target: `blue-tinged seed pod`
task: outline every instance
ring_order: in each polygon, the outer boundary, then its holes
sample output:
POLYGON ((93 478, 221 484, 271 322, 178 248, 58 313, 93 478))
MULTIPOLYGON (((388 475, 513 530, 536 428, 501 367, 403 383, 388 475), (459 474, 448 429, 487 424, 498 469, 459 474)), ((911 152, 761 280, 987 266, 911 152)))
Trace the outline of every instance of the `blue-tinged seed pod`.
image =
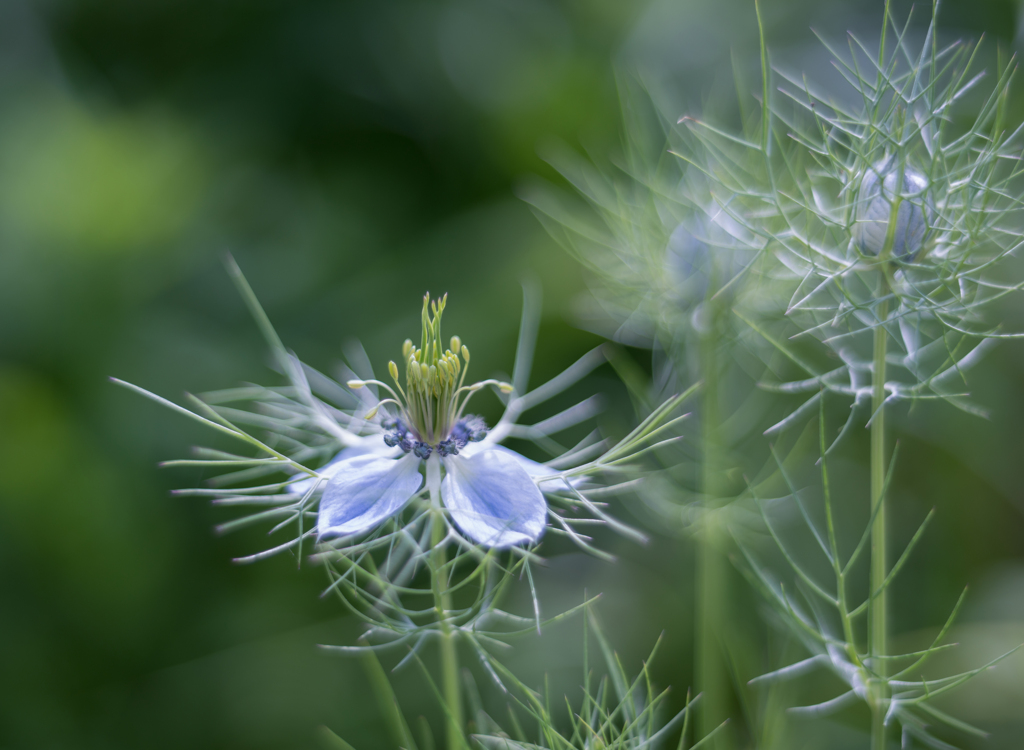
POLYGON ((856 205, 854 235, 857 244, 863 254, 876 256, 881 253, 885 245, 893 203, 898 193, 902 198, 897 213, 891 254, 893 258, 902 261, 912 261, 921 250, 934 211, 926 193, 928 184, 924 175, 909 165, 905 165, 902 190, 898 192, 896 188, 899 166, 894 156, 869 168, 862 177, 856 205))

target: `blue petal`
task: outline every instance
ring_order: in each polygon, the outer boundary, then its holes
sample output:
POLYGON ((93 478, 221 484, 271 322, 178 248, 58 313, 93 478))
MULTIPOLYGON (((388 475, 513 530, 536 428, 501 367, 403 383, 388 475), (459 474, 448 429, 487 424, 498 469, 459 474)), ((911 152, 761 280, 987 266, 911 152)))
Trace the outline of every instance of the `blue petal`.
POLYGON ((411 453, 398 460, 371 455, 364 455, 341 461, 334 476, 327 483, 320 504, 317 529, 319 537, 354 535, 371 529, 403 509, 420 488, 423 480, 419 470, 420 460, 411 453))
MULTIPOLYGON (((497 451, 512 457, 531 477, 553 477, 544 483, 547 491, 553 491, 564 488, 564 480, 555 476, 560 471, 528 458, 500 444, 474 443, 469 443, 460 451, 459 455, 470 458, 485 451, 497 451)), ((577 486, 585 482, 585 477, 574 477, 569 480, 571 485, 577 486)))
MULTIPOLYGON (((323 479, 320 483, 320 488, 324 488, 324 482, 334 477, 338 470, 338 465, 344 460, 369 454, 387 456, 397 452, 384 445, 379 436, 373 436, 373 441, 363 441, 356 445, 344 448, 338 453, 325 465, 318 470, 323 479)), ((304 474, 295 474, 296 480, 287 485, 285 491, 291 494, 303 496, 318 479, 304 474)))
POLYGON ((468 457, 461 455, 445 459, 446 475, 441 486, 442 498, 455 523, 466 536, 483 545, 500 548, 536 542, 546 527, 547 506, 542 494, 525 468, 508 452, 491 449, 468 457))

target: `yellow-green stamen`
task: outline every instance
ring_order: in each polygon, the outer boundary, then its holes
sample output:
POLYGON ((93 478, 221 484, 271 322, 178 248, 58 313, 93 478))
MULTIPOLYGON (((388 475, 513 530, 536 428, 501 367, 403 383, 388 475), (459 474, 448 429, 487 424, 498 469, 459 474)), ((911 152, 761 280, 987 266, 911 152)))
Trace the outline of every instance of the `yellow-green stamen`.
MULTIPOLYGON (((389 361, 388 370, 398 391, 386 387, 394 398, 388 398, 378 404, 391 403, 398 405, 403 428, 399 433, 384 436, 388 445, 401 445, 405 451, 413 450, 424 457, 440 446, 444 456, 454 453, 468 440, 480 440, 487 430, 480 418, 462 418, 466 403, 473 394, 487 385, 494 385, 506 393, 511 391, 511 385, 491 379, 465 386, 470 357, 468 349, 457 335, 450 338, 448 349, 443 346, 441 336, 441 320, 447 301, 447 295, 432 301, 428 293, 423 300, 421 341, 418 347, 410 340, 405 341, 402 348, 405 371, 405 384, 400 382, 398 365, 389 361), (464 423, 452 432, 461 419, 464 423)), ((352 381, 349 385, 356 388, 373 381, 352 381)), ((371 418, 377 414, 376 406, 366 417, 371 418)))

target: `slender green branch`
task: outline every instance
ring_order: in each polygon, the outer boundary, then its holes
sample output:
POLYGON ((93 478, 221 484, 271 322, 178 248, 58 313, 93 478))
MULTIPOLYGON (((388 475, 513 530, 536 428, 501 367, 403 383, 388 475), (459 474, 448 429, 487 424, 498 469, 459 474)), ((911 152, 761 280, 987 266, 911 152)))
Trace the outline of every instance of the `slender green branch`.
MULTIPOLYGON (((884 323, 888 313, 888 302, 884 301, 880 303, 879 316, 881 321, 874 330, 872 414, 870 433, 870 475, 872 524, 871 538, 870 590, 875 596, 869 601, 869 653, 873 658, 887 655, 887 605, 888 593, 884 586, 887 573, 886 547, 887 543, 887 515, 884 503, 886 486, 885 423, 885 392, 887 333, 884 323)), ((885 680, 887 665, 885 659, 876 659, 871 663, 878 677, 872 702, 872 750, 884 750, 886 741, 885 715, 888 698, 885 680)))
MULTIPOLYGON (((696 681, 703 695, 697 718, 697 736, 708 734, 728 717, 728 672, 723 656, 723 630, 728 617, 728 567, 721 546, 723 540, 716 500, 722 496, 722 468, 719 423, 718 392, 719 368, 717 335, 723 307, 710 296, 705 300, 707 327, 701 338, 699 355, 702 374, 702 431, 703 453, 701 487, 704 500, 703 527, 698 541, 697 582, 698 608, 696 628, 696 681)), ((708 289, 715 289, 714 271, 708 289)), ((711 742, 721 746, 721 740, 711 742)))
POLYGON ((448 716, 447 739, 448 750, 466 750, 465 738, 457 651, 449 616, 452 609, 448 580, 446 550, 443 542, 446 531, 446 525, 441 515, 440 494, 440 460, 435 453, 427 462, 427 483, 434 517, 432 521, 432 551, 430 555, 430 571, 435 610, 441 633, 442 693, 448 716))

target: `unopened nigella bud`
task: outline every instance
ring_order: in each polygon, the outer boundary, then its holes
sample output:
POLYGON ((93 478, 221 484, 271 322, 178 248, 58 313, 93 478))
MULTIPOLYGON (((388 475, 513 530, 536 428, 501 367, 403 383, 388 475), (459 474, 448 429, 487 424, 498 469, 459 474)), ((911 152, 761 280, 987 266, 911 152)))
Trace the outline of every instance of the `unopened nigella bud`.
POLYGON ((681 223, 674 229, 669 238, 666 254, 666 268, 680 297, 690 302, 702 300, 706 296, 709 282, 708 277, 709 249, 703 238, 706 234, 706 222, 698 217, 691 222, 698 227, 696 231, 685 223, 681 223))
POLYGON ((877 256, 885 250, 894 201, 899 197, 899 205, 896 214, 896 222, 892 237, 891 256, 898 260, 911 261, 922 248, 933 210, 926 193, 928 184, 924 175, 908 164, 904 165, 902 188, 896 189, 900 165, 894 156, 869 168, 862 177, 856 205, 854 237, 861 251, 866 255, 877 256))

